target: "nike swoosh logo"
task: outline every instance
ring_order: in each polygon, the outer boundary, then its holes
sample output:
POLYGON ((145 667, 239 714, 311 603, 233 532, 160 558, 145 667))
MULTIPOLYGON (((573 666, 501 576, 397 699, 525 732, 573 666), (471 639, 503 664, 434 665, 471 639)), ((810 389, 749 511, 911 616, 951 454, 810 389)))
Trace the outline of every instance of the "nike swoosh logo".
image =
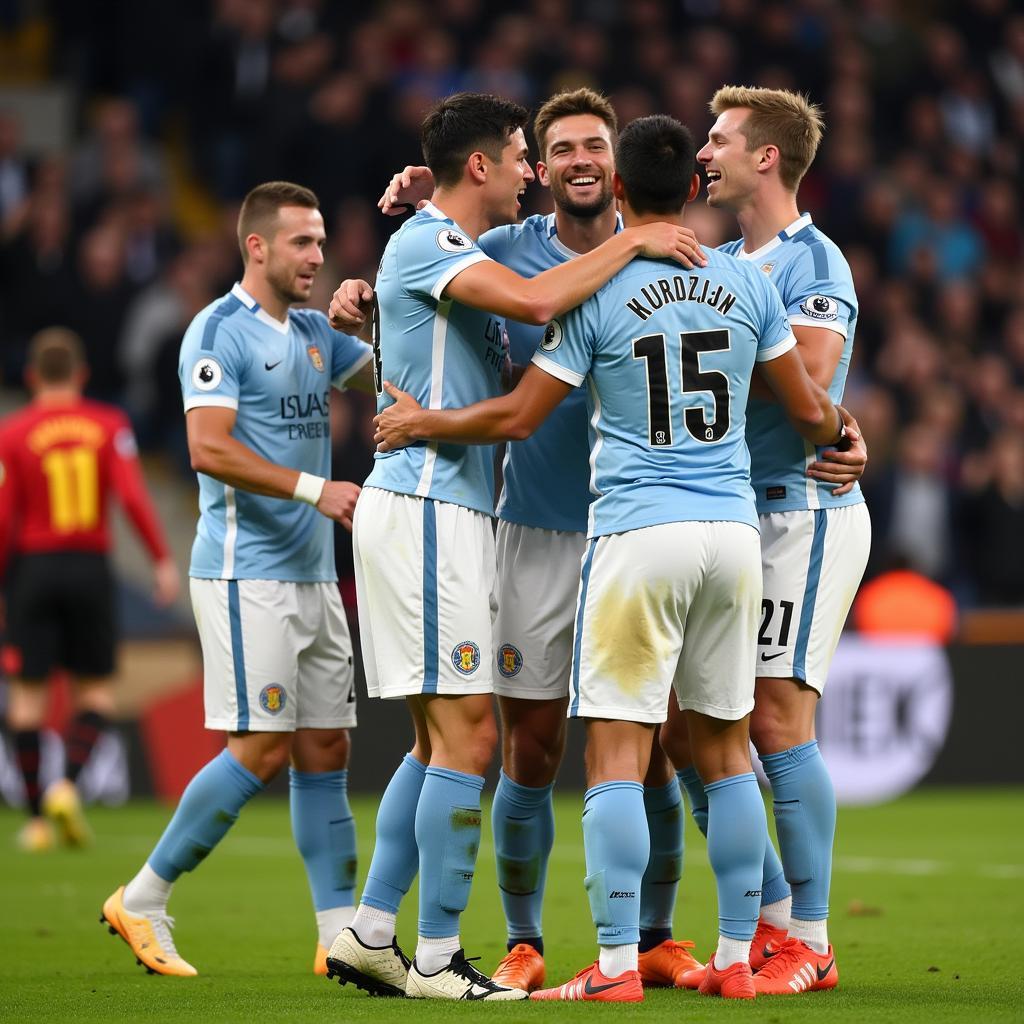
POLYGON ((831 970, 834 964, 834 957, 824 969, 818 967, 816 968, 818 981, 823 981, 827 976, 831 970))
POLYGON ((607 984, 596 986, 592 985, 592 977, 588 977, 585 984, 584 989, 585 994, 592 995, 617 987, 625 983, 624 981, 614 981, 607 984))
POLYGON ((771 946, 770 944, 766 944, 762 950, 762 955, 765 959, 769 959, 775 955, 778 951, 771 946))
POLYGON ((265 370, 269 371, 273 369, 278 365, 279 365, 282 360, 278 360, 277 362, 271 363, 265 362, 264 367, 265 365, 265 370))
POLYGON ((776 653, 777 654, 768 655, 762 652, 760 656, 762 661, 763 662, 767 662, 775 659, 784 655, 787 652, 784 651, 776 653))

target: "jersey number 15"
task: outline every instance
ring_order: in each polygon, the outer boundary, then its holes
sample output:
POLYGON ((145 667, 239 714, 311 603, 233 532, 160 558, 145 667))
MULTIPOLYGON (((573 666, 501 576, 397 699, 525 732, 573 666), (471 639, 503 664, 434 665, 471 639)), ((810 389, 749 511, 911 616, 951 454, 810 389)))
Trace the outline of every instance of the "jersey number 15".
MULTIPOLYGON (((706 352, 728 351, 731 346, 729 329, 680 332, 680 389, 685 410, 683 420, 687 431, 696 441, 709 444, 720 441, 728 432, 730 424, 730 397, 728 376, 719 370, 701 371, 701 355, 706 352), (691 401, 689 396, 695 393, 710 393, 714 402, 710 420, 704 403, 691 401)), ((673 445, 672 405, 667 362, 665 333, 642 336, 633 341, 633 358, 646 361, 648 406, 649 444, 657 449, 673 445)))

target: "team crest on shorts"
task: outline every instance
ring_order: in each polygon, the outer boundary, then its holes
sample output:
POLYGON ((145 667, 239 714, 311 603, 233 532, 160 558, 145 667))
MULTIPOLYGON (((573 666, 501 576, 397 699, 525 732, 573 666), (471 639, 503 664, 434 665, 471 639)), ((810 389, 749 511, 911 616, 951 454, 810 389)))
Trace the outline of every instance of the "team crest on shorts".
POLYGON ((318 347, 313 345, 307 347, 307 350, 310 360, 314 368, 319 372, 324 372, 325 365, 318 347))
POLYGON ((451 657, 453 665, 457 671, 464 675, 469 675, 476 671, 480 664, 481 655, 478 645, 471 641, 467 641, 457 644, 453 649, 451 657))
POLYGON ((268 684, 260 691, 259 702, 262 709, 273 716, 280 713, 286 705, 287 697, 284 687, 279 684, 268 684))
POLYGON ((497 666, 501 675, 507 678, 513 677, 520 672, 523 666, 523 658, 521 653, 513 644, 504 644, 499 649, 497 656, 497 666))

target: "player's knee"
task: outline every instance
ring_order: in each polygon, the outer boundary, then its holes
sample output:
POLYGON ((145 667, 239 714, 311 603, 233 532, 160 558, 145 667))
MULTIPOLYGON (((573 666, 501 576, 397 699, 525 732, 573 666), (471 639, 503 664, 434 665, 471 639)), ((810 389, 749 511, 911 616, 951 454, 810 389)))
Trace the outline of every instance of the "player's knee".
POLYGON ((676 771, 689 767, 692 762, 689 739, 684 726, 670 720, 662 724, 659 730, 659 742, 662 750, 671 762, 676 771))
POLYGON ((287 741, 287 735, 282 733, 282 742, 248 750, 239 759, 243 765, 263 782, 267 783, 277 776, 289 763, 290 755, 290 747, 287 741))
POLYGON ((350 751, 350 736, 346 729, 328 730, 306 729, 297 732, 292 742, 291 760, 297 770, 308 772, 329 772, 347 769, 350 751))
POLYGON ((796 737, 795 724, 780 705, 772 702, 767 702, 755 707, 750 719, 750 739, 760 754, 767 754, 784 750, 800 742, 796 737))
POLYGON ((522 785, 538 787, 550 784, 557 773, 563 754, 565 741, 564 718, 558 728, 543 732, 518 726, 511 729, 508 734, 504 756, 506 773, 522 785))
POLYGON ((466 754, 473 773, 483 775, 493 760, 498 741, 497 726, 492 716, 477 724, 468 738, 466 754))

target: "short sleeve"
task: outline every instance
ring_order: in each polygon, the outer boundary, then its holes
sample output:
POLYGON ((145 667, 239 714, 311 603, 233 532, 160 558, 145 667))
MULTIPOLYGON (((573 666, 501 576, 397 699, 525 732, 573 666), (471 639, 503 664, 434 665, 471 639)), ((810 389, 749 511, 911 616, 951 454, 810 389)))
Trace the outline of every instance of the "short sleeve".
POLYGON ((425 218, 407 227, 398 241, 397 250, 397 261, 402 286, 411 294, 440 301, 445 288, 457 275, 470 266, 489 259, 476 243, 452 224, 436 218, 425 218))
POLYGON ((592 328, 588 314, 593 298, 560 317, 550 321, 531 361, 545 372, 577 388, 583 384, 593 362, 596 333, 592 328))
POLYGON ((834 258, 830 258, 823 243, 818 241, 793 265, 782 288, 785 305, 791 325, 823 327, 846 337, 850 321, 856 313, 856 302, 851 278, 847 280, 832 275, 834 258))
POLYGON ((205 331, 205 325, 192 324, 185 335, 180 352, 179 365, 179 376, 185 411, 200 407, 220 407, 238 409, 240 384, 248 366, 249 359, 238 340, 227 326, 221 323, 211 331, 205 331))
POLYGON ((780 296, 762 272, 753 270, 750 275, 760 288, 761 296, 757 301, 757 307, 761 312, 758 335, 758 344, 755 358, 757 362, 766 362, 779 357, 796 345, 796 340, 780 296))

